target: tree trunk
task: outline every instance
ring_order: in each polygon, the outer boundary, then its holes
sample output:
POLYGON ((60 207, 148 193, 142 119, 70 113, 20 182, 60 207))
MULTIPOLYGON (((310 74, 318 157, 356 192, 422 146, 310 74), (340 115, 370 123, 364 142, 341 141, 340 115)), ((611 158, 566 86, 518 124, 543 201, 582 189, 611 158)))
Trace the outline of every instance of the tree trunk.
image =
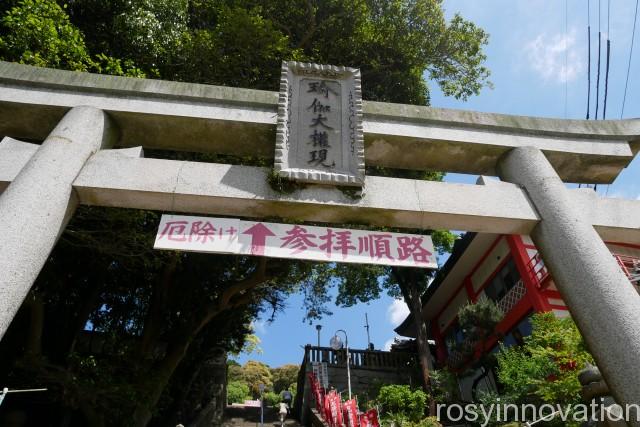
POLYGON ((147 391, 147 396, 140 402, 134 413, 132 425, 136 427, 145 427, 151 419, 153 415, 153 411, 176 369, 186 354, 191 343, 193 337, 183 339, 180 343, 174 344, 165 357, 157 368, 151 371, 150 377, 145 377, 141 382, 140 389, 147 391))
POLYGON ((106 423, 105 417, 103 413, 95 410, 94 402, 87 402, 83 400, 80 403, 80 408, 85 418, 88 427, 105 427, 106 423))
POLYGON ((138 355, 140 360, 144 360, 149 358, 160 335, 162 330, 161 326, 167 305, 169 290, 173 282, 179 261, 179 256, 176 252, 169 260, 164 267, 162 276, 154 287, 149 309, 144 324, 142 337, 140 342, 138 355))
MULTIPOLYGON (((145 427, 153 416, 153 411, 161 397, 176 369, 185 356, 192 342, 201 331, 218 315, 226 310, 233 309, 251 302, 251 295, 249 291, 267 280, 266 272, 266 259, 262 258, 258 263, 256 270, 248 277, 229 286, 217 300, 213 302, 202 318, 186 327, 183 333, 178 335, 182 338, 168 346, 166 356, 151 370, 150 374, 141 379, 138 388, 146 392, 133 414, 132 425, 136 427, 145 427), (234 300, 237 295, 242 293, 246 294, 234 300)), ((172 276, 172 268, 166 271, 172 276)), ((149 344, 149 348, 153 348, 155 342, 149 344)))
POLYGON ((26 357, 39 357, 42 352, 42 336, 44 324, 44 318, 45 314, 44 309, 44 304, 39 295, 32 293, 32 298, 30 302, 30 323, 29 330, 26 341, 25 351, 26 357))
POLYGON ((410 283, 409 288, 411 296, 409 303, 409 309, 413 317, 416 330, 416 336, 418 355, 420 362, 423 382, 427 390, 430 390, 430 373, 433 368, 431 353, 429 348, 427 328, 425 323, 422 318, 422 308, 421 301, 418 289, 415 283, 410 283))
POLYGON ((395 275, 398 280, 405 301, 413 318, 416 331, 416 342, 424 389, 429 395, 429 411, 430 415, 435 414, 435 402, 432 397, 430 374, 433 369, 433 363, 428 342, 428 333, 426 325, 422 318, 422 305, 420 291, 418 284, 418 274, 414 271, 409 271, 406 275, 394 270, 395 275))

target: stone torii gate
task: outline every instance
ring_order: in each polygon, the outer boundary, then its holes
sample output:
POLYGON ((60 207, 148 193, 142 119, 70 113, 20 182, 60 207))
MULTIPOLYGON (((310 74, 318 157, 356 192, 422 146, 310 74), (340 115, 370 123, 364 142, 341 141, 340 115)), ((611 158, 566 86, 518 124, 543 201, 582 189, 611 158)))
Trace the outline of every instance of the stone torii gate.
POLYGON ((557 120, 439 109, 364 101, 362 122, 367 163, 391 168, 424 169, 499 176, 503 182, 469 185, 366 176, 364 196, 354 201, 332 186, 309 186, 284 196, 267 185, 267 168, 144 158, 142 148, 274 157, 279 93, 243 89, 75 73, 0 62, 0 179, 0 337, 3 336, 78 204, 251 217, 273 216, 326 223, 354 222, 382 226, 434 229, 439 228, 510 234, 529 234, 541 252, 569 309, 619 404, 640 404, 640 299, 602 241, 640 243, 640 201, 602 198, 591 191, 567 189, 564 182, 611 183, 640 149, 640 119, 604 121, 557 120), (45 141, 40 145, 17 140, 45 141))

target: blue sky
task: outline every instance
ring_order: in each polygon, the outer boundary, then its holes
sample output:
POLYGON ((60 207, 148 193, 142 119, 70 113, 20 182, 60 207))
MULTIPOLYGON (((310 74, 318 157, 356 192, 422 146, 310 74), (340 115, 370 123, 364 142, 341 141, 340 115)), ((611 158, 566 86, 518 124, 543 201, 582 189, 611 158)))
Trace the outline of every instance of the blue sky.
MULTIPOLYGON (((464 102, 444 97, 436 87, 432 87, 432 107, 439 107, 522 115, 577 119, 585 119, 587 100, 587 2, 583 0, 567 0, 566 6, 569 13, 565 15, 565 2, 560 0, 450 0, 443 3, 448 17, 458 12, 483 28, 490 34, 489 44, 485 49, 494 89, 484 89, 480 95, 464 102)), ((255 323, 256 334, 261 338, 263 354, 241 355, 238 360, 242 363, 250 359, 259 360, 272 366, 301 362, 303 355, 301 346, 308 343, 315 344, 317 340, 315 326, 304 323, 301 296, 294 296, 289 299, 287 309, 271 324, 261 320, 255 323)), ((332 307, 333 315, 322 320, 321 343, 326 346, 331 335, 339 328, 347 329, 351 348, 365 348, 367 341, 363 313, 368 312, 371 329, 371 340, 377 348, 384 348, 394 337, 393 329, 408 313, 405 305, 386 296, 368 305, 364 304, 347 309, 332 307)), ((607 118, 620 119, 631 39, 635 0, 613 0, 611 4, 610 30, 611 52, 607 110, 607 118)), ((598 191, 602 196, 640 199, 640 157, 639 155, 611 186, 599 186, 598 191)), ((624 118, 640 117, 640 26, 638 22, 624 114, 624 118)), ((595 112, 595 92, 598 21, 598 0, 590 0, 592 45, 592 88, 591 117, 595 112)), ((607 0, 601 0, 600 22, 603 41, 599 119, 601 115, 604 92, 604 61, 607 27, 607 0)), ((475 182, 475 177, 451 173, 446 180, 457 182, 475 182)))

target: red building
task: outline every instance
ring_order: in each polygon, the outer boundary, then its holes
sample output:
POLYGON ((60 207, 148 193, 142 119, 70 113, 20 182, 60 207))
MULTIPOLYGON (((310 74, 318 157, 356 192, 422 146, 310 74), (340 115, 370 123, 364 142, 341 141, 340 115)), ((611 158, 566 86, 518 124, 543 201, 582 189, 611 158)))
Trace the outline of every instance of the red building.
MULTIPOLYGON (((431 338, 435 341, 437 365, 459 370, 465 369, 469 374, 459 381, 463 399, 471 401, 476 390, 496 390, 497 386, 491 367, 483 366, 479 355, 498 350, 498 338, 507 346, 522 342, 522 338, 531 333, 530 315, 537 312, 552 312, 559 317, 570 316, 569 312, 534 244, 528 236, 467 233, 461 239, 457 240, 451 255, 423 297, 423 319, 427 323, 431 338), (493 300, 505 315, 497 327, 496 336, 488 339, 471 359, 462 356, 453 349, 466 338, 458 325, 457 314, 461 306, 484 297, 493 300)), ((640 246, 606 242, 609 249, 636 288, 640 293, 640 246)), ((415 337, 411 319, 407 318, 395 331, 402 336, 415 337)))

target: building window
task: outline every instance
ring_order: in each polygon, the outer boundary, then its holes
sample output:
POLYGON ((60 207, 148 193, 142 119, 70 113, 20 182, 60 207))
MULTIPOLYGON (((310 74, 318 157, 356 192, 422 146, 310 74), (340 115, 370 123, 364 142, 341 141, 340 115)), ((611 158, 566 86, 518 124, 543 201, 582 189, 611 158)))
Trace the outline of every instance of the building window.
POLYGON ((485 288, 484 291, 487 297, 496 302, 499 302, 518 282, 521 278, 516 266, 513 258, 510 258, 502 268, 485 288))
POLYGON ((524 344, 524 337, 531 335, 532 331, 531 314, 529 314, 504 337, 503 343, 506 347, 510 347, 514 345, 520 345, 524 344))
POLYGON ((450 327, 445 337, 445 341, 448 353, 451 354, 454 350, 464 339, 464 333, 457 322, 450 327))

